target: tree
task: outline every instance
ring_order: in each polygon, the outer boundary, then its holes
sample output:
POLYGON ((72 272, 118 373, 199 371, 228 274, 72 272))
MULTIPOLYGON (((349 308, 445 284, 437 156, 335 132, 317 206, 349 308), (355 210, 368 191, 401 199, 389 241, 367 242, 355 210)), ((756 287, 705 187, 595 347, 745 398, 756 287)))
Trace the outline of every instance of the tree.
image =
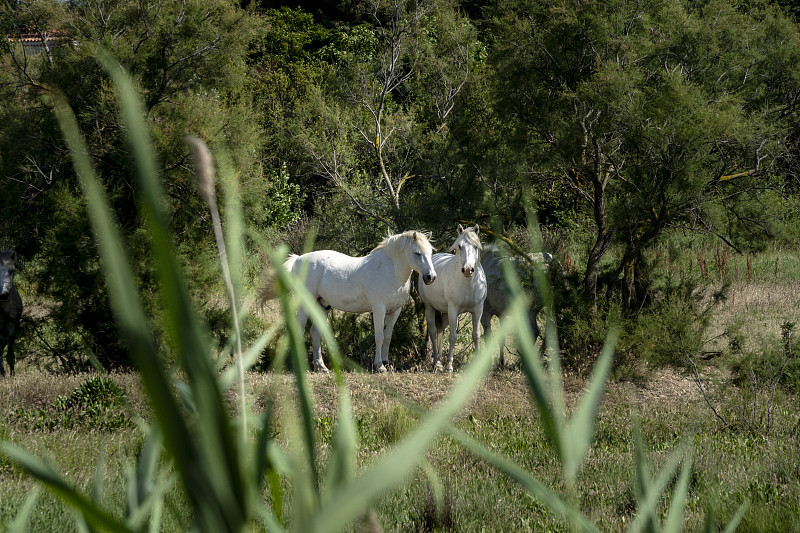
POLYGON ((403 205, 404 194, 411 181, 435 181, 436 176, 429 173, 436 166, 429 161, 447 133, 459 95, 469 76, 476 35, 470 22, 458 14, 448 2, 425 4, 396 0, 389 2, 371 1, 365 23, 338 29, 331 36, 331 44, 320 52, 330 66, 329 74, 310 96, 304 119, 296 127, 295 132, 311 159, 311 172, 324 177, 339 192, 345 195, 359 213, 396 231, 405 227, 410 220, 403 205))
POLYGON ((153 281, 135 202, 136 190, 130 177, 132 166, 116 110, 116 96, 94 58, 98 46, 108 50, 133 75, 140 88, 165 176, 171 217, 181 252, 191 257, 195 283, 202 287, 215 262, 209 219, 196 194, 194 180, 187 163, 188 149, 182 139, 189 131, 203 137, 229 154, 240 175, 254 220, 268 220, 254 205, 257 192, 270 188, 261 175, 261 137, 245 91, 244 60, 251 33, 252 17, 227 0, 160 1, 143 4, 126 0, 60 2, 53 0, 27 0, 3 4, 0 24, 9 36, 32 33, 58 36, 42 54, 30 55, 14 42, 4 41, 1 53, 0 95, 4 102, 0 118, 8 126, 0 135, 0 173, 5 181, 3 202, 4 222, 17 247, 31 266, 29 273, 44 296, 55 301, 50 317, 60 328, 59 343, 52 350, 64 354, 94 353, 108 369, 128 363, 111 320, 103 283, 76 180, 51 110, 50 95, 55 89, 64 93, 75 111, 98 172, 102 176, 121 225, 137 261, 141 284, 152 289, 153 281))
POLYGON ((625 250, 612 278, 623 275, 623 302, 627 308, 642 302, 647 290, 634 287, 636 267, 642 268, 642 253, 672 227, 724 234, 710 215, 715 205, 751 202, 772 183, 771 167, 787 136, 787 124, 775 115, 797 88, 798 30, 768 3, 754 2, 738 7, 726 2, 628 2, 623 0, 603 3, 518 1, 499 7, 495 21, 497 39, 492 61, 497 67, 497 91, 507 116, 519 129, 517 140, 538 158, 530 161, 537 175, 574 190, 589 206, 594 226, 594 241, 588 252, 583 287, 587 300, 596 309, 599 266, 611 244, 619 241, 625 250))

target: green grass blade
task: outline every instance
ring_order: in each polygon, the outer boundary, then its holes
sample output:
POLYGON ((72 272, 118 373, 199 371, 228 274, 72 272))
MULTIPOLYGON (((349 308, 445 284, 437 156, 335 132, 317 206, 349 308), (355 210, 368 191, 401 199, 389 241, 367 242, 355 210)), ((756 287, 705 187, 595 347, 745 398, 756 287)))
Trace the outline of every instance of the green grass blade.
MULTIPOLYGON (((241 450, 235 437, 211 360, 207 340, 207 335, 191 305, 191 301, 176 258, 164 208, 164 194, 158 178, 158 174, 141 103, 129 75, 109 56, 101 51, 98 58, 112 78, 120 94, 120 104, 139 178, 137 184, 142 195, 140 207, 150 235, 153 258, 157 267, 166 313, 167 329, 171 334, 183 368, 188 375, 198 413, 197 421, 201 437, 198 449, 200 456, 191 461, 177 461, 184 476, 202 478, 184 483, 195 505, 197 521, 207 530, 238 530, 249 514, 248 507, 253 501, 252 488, 246 484, 240 461, 241 450)), ((184 455, 183 444, 172 448, 173 455, 184 455)))
POLYGON ((503 266, 505 279, 509 289, 509 293, 518 295, 507 312, 508 316, 521 317, 513 331, 516 336, 521 360, 523 373, 527 379, 530 392, 535 406, 540 414, 545 431, 551 444, 563 462, 563 439, 562 435, 563 419, 563 412, 554 409, 551 393, 551 388, 547 383, 546 373, 542 367, 539 351, 536 345, 530 325, 526 317, 529 309, 529 300, 523 297, 524 291, 517 275, 510 263, 506 261, 503 266))
POLYGON ((290 468, 289 461, 276 446, 273 433, 274 429, 273 421, 275 418, 274 399, 269 398, 262 419, 261 427, 256 446, 255 482, 261 489, 266 481, 271 497, 271 506, 274 510, 273 520, 278 524, 283 523, 283 512, 284 492, 281 484, 280 475, 289 472, 290 468))
POLYGON ((611 364, 616 343, 616 333, 611 333, 606 340, 602 351, 594 366, 588 389, 582 398, 577 410, 571 419, 567 428, 565 445, 569 446, 569 453, 565 455, 565 463, 563 464, 567 478, 573 483, 582 464, 593 438, 594 428, 606 381, 611 368, 611 364))
MULTIPOLYGON (((637 484, 637 499, 638 503, 637 514, 629 529, 630 532, 637 532, 642 530, 659 531, 659 519, 658 506, 670 481, 674 476, 680 463, 687 454, 688 447, 688 439, 684 439, 681 445, 672 452, 662 467, 657 473, 655 479, 651 479, 647 462, 641 444, 641 438, 639 435, 636 446, 639 450, 636 454, 637 484)), ((635 432, 640 434, 637 423, 635 427, 635 432)))
POLYGON ((517 322, 510 316, 502 320, 498 329, 487 337, 484 345, 473 358, 462 374, 460 383, 455 386, 446 399, 436 410, 431 412, 406 438, 365 470, 358 476, 342 487, 326 501, 310 525, 311 530, 321 533, 340 530, 362 515, 363 513, 380 494, 402 482, 421 462, 425 456, 425 451, 435 439, 437 434, 445 428, 449 421, 464 405, 489 371, 493 360, 490 354, 496 353, 505 336, 517 322))
POLYGON ((358 443, 358 438, 349 395, 342 381, 338 385, 339 393, 339 407, 335 432, 333 438, 332 446, 325 477, 324 494, 332 494, 354 477, 355 460, 358 443))
MULTIPOLYGON (((7 533, 26 533, 29 529, 29 525, 31 517, 41 492, 41 487, 36 485, 29 493, 13 522, 8 525, 6 529, 7 533)), ((0 522, 0 527, 2 527, 2 522, 0 522)))
POLYGON ((81 494, 61 477, 55 470, 18 448, 5 443, 0 446, 0 450, 28 473, 37 479, 51 492, 79 512, 89 526, 104 531, 125 533, 133 531, 90 499, 81 494))
POLYGON ((667 518, 662 528, 663 533, 680 533, 683 529, 683 522, 689 486, 689 481, 692 465, 691 457, 688 457, 684 462, 679 479, 674 490, 667 518))
POLYGON ((737 511, 728 523, 722 533, 733 533, 737 529, 739 524, 744 516, 749 507, 749 502, 744 502, 738 509, 737 511))
POLYGON ((499 470, 519 484, 526 492, 542 503, 549 509, 557 513, 584 531, 599 532, 596 526, 577 508, 565 500, 558 494, 535 478, 528 472, 506 457, 490 450, 470 436, 451 426, 448 430, 449 435, 467 449, 499 470))
POLYGON ((136 362, 160 425, 164 433, 166 443, 176 461, 187 487, 195 487, 204 494, 192 494, 190 488, 190 497, 201 510, 211 508, 213 485, 203 469, 194 467, 204 463, 185 422, 161 366, 154 340, 137 293, 134 277, 122 247, 122 242, 107 199, 90 163, 86 146, 81 136, 74 116, 63 96, 55 94, 54 110, 71 154, 87 204, 87 209, 98 242, 110 298, 117 322, 136 362))
MULTIPOLYGON (((276 321, 253 343, 243 355, 242 362, 245 369, 251 368, 258 360, 263 350, 283 328, 283 322, 276 321)), ((222 374, 219 379, 220 387, 223 391, 238 383, 239 377, 239 367, 236 365, 227 368, 222 374)))

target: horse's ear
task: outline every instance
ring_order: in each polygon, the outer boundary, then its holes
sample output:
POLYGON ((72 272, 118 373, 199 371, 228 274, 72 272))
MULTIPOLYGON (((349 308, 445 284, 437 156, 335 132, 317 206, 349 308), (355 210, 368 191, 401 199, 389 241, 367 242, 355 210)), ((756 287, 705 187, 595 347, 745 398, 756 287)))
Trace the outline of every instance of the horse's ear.
POLYGON ((10 257, 12 261, 16 262, 17 258, 17 254, 15 250, 11 248, 10 253, 10 257))
POLYGON ((478 224, 475 224, 474 228, 474 232, 478 235, 480 234, 480 228, 478 224))
POLYGON ((463 226, 460 224, 459 224, 457 230, 459 235, 464 232, 463 226))

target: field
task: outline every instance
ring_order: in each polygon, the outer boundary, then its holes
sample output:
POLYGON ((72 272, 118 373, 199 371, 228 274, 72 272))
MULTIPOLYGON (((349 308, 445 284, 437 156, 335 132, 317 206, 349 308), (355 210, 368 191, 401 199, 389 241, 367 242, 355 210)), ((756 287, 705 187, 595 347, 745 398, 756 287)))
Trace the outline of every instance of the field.
MULTIPOLYGON (((702 365, 702 392, 691 371, 668 368, 653 370, 646 382, 609 382, 597 418, 594 439, 577 481, 577 498, 580 509, 604 531, 626 530, 637 511, 632 420, 639 419, 646 456, 655 470, 688 438, 693 456, 684 530, 701 530, 708 520, 713 529, 727 523, 742 503, 750 503, 739 531, 800 531, 800 432, 796 395, 777 391, 737 388, 727 383, 728 364, 720 360, 702 365)), ((96 376, 49 376, 24 367, 17 377, 0 381, 0 437, 52 462, 65 477, 90 495, 99 458, 104 458, 102 504, 118 514, 125 512, 125 476, 143 443, 136 421, 147 416, 150 408, 135 374, 110 375, 123 393, 94 392, 97 402, 79 400, 96 376)), ((365 529, 379 524, 386 531, 516 531, 571 530, 568 524, 491 465, 444 436, 436 439, 426 458, 427 468, 417 470, 402 486, 382 496, 362 525, 365 529), (437 505, 436 489, 443 494, 437 505)), ((558 493, 564 489, 557 459, 531 403, 524 374, 515 370, 494 370, 453 424, 492 450, 504 454, 558 493)), ((356 457, 357 466, 369 465, 416 426, 423 410, 435 407, 461 376, 408 371, 386 375, 348 373, 344 376, 350 393, 360 443, 356 457)), ((773 298, 773 281, 734 286, 736 296, 717 311, 717 328, 757 314, 757 330, 763 335, 795 317, 796 286, 784 287, 781 298, 773 298)), ((313 374, 309 376, 315 405, 315 431, 323 460, 333 437, 337 402, 333 376, 313 374)), ((0 522, 12 522, 36 484, 11 462, 0 458, 0 522)), ((31 531, 63 531, 75 529, 74 512, 48 494, 42 494, 31 519, 31 531)), ((294 381, 292 376, 250 372, 246 379, 252 411, 260 414, 276 391, 291 392, 294 381)), ((178 532, 191 527, 190 510, 175 487, 167 494, 161 529, 178 532)), ((587 383, 569 374, 564 381, 568 412, 572 409, 587 383)), ((278 442, 287 442, 281 428, 275 429, 278 442)))

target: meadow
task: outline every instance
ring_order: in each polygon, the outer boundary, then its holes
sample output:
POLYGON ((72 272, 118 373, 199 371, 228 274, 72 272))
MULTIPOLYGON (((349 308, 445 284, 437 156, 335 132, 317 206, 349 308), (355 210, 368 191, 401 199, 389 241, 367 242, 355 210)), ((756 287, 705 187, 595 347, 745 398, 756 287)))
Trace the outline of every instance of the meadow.
MULTIPOLYGON (((682 529, 687 530, 721 530, 744 502, 748 504, 738 531, 797 531, 800 523, 800 426, 796 393, 764 389, 751 396, 751 385, 734 386, 730 380, 730 356, 725 355, 702 363, 700 388, 691 369, 653 368, 646 379, 638 382, 612 381, 607 384, 597 415, 593 439, 577 478, 576 497, 580 510, 602 531, 625 531, 636 518, 636 455, 633 431, 638 419, 644 453, 655 471, 687 441, 692 463, 682 529)), ((143 445, 142 420, 153 416, 137 374, 53 376, 22 366, 16 377, 0 381, 0 438, 48 460, 85 494, 91 494, 96 476, 102 475, 102 504, 118 515, 125 514, 126 470, 131 468, 143 445), (104 466, 100 475, 96 469, 99 460, 104 466), (117 386, 99 387, 104 380, 117 386)), ((571 531, 572 525, 501 471, 448 436, 438 436, 425 454, 424 463, 398 486, 381 496, 352 528, 361 531, 417 531, 571 531)), ((522 371, 494 369, 452 422, 456 428, 511 460, 557 492, 565 490, 558 455, 550 443, 522 371)), ((357 372, 344 373, 359 442, 355 456, 356 470, 363 469, 404 439, 430 410, 435 409, 458 382, 461 375, 413 371, 380 375, 357 372)), ((797 319, 797 308, 791 305, 799 286, 787 279, 734 282, 733 295, 715 313, 714 328, 722 330, 745 320, 764 339, 779 336, 780 324, 797 319)), ((338 413, 336 378, 331 374, 309 374, 315 434, 321 466, 332 448, 338 413)), ((18 466, 4 458, 0 464, 0 520, 9 526, 37 484, 18 466)), ((253 419, 266 411, 277 396, 294 397, 295 377, 287 373, 248 372, 245 381, 253 419)), ((30 519, 30 531, 66 531, 75 528, 75 511, 47 492, 40 497, 30 519)), ((192 525, 192 510, 174 480, 165 496, 162 531, 183 531, 192 525)), ((588 383, 584 378, 566 374, 563 382, 567 412, 573 412, 588 383)), ((273 427, 275 441, 287 447, 292 439, 280 424, 273 427)), ((226 402, 233 411, 238 402, 236 390, 227 391, 226 402)), ((283 516, 290 515, 291 497, 283 502, 283 516)), ((173 467, 163 459, 168 476, 176 476, 173 467)), ((667 513, 667 496, 659 504, 660 513, 667 513)), ((290 481, 282 479, 285 493, 291 492, 290 481)))

